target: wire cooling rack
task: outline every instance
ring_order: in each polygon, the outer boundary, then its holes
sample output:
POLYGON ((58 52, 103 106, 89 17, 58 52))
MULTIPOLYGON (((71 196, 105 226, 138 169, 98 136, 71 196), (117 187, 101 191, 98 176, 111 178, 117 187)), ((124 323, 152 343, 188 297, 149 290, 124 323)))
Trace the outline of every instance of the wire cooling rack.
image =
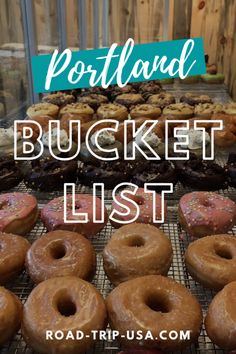
MULTIPOLYGON (((160 227, 163 231, 170 239, 172 244, 174 255, 172 265, 167 276, 174 278, 178 282, 187 287, 198 299, 202 307, 204 315, 205 315, 210 302, 215 293, 206 289, 191 278, 186 269, 183 258, 186 248, 191 240, 183 230, 178 222, 177 207, 168 207, 167 222, 160 227)), ((102 256, 101 252, 114 231, 114 230, 109 222, 102 231, 98 235, 91 239, 93 245, 97 254, 97 270, 93 282, 94 286, 106 297, 112 289, 112 286, 104 273, 103 266, 102 256)), ((224 352, 213 345, 207 335, 203 326, 199 339, 197 343, 184 351, 177 354, 203 354, 214 353, 219 354, 224 352)), ((9 289, 19 296, 22 302, 25 302, 34 285, 24 271, 17 279, 8 286, 9 289)), ((25 343, 19 332, 9 344, 3 347, 0 353, 17 353, 15 354, 23 353, 32 354, 33 352, 25 343)), ((106 341, 107 342, 99 342, 86 354, 114 354, 119 352, 118 343, 106 341)), ((39 220, 33 230, 26 236, 31 243, 46 232, 44 225, 39 220)), ((236 227, 230 232, 236 235, 236 227)))

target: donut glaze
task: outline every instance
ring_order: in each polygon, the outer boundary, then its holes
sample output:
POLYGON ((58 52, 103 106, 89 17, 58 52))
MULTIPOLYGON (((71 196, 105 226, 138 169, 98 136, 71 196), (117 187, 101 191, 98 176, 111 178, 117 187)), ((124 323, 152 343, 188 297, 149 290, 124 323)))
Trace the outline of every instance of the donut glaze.
POLYGON ((46 227, 48 231, 59 230, 65 230, 77 232, 87 237, 93 236, 97 234, 106 225, 108 218, 107 210, 102 204, 100 199, 96 197, 95 199, 96 213, 96 221, 101 217, 102 209, 103 207, 104 217, 104 223, 93 222, 93 196, 85 194, 75 194, 75 208, 77 213, 86 213, 88 216, 88 222, 84 223, 78 222, 79 220, 83 220, 83 218, 79 216, 73 216, 72 211, 72 195, 67 195, 67 219, 72 221, 73 220, 76 222, 72 223, 68 223, 64 221, 64 197, 59 197, 54 199, 44 206, 41 213, 41 218, 46 227))
POLYGON ((80 234, 74 232, 57 230, 47 233, 35 241, 27 253, 26 262, 26 269, 32 280, 36 283, 42 282, 47 279, 60 276, 73 275, 83 279, 91 279, 94 274, 96 266, 96 254, 90 242, 80 234))
POLYGON ((48 354, 75 354, 84 353, 93 343, 93 339, 91 335, 91 330, 101 330, 105 328, 106 324, 106 309, 104 301, 99 292, 89 283, 79 278, 72 276, 52 278, 41 283, 35 287, 29 296, 24 306, 23 312, 22 331, 23 336, 27 344, 37 352, 48 354), (52 332, 61 331, 66 335, 70 330, 76 339, 76 331, 82 331, 84 334, 84 338, 80 340, 66 339, 59 340, 55 339, 50 340, 46 340, 46 330, 51 330, 52 332), (90 336, 88 339, 86 335, 90 336))
POLYGON ((212 192, 194 192, 186 194, 180 199, 178 213, 180 223, 185 231, 192 237, 202 237, 210 235, 225 233, 233 227, 236 222, 236 204, 228 198, 212 192))
POLYGON ((0 283, 3 284, 14 278, 16 276, 24 269, 25 257, 28 250, 30 246, 29 242, 23 237, 17 235, 11 234, 0 233, 0 283))
POLYGON ((199 239, 191 243, 188 247, 185 254, 185 263, 188 271, 195 280, 207 287, 218 290, 222 288, 227 284, 233 281, 236 281, 236 239, 234 236, 224 235, 216 235, 214 236, 207 236, 201 239, 199 239))
POLYGON ((151 225, 133 223, 135 224, 126 225, 117 230, 112 236, 105 247, 103 253, 103 262, 105 271, 110 281, 115 285, 133 278, 153 274, 160 274, 165 275, 167 274, 172 261, 172 249, 171 242, 163 232, 151 225))
POLYGON ((119 339, 125 346, 130 347, 143 346, 147 348, 157 348, 165 351, 169 351, 181 349, 196 341, 200 332, 202 317, 201 307, 196 299, 185 287, 171 279, 160 275, 150 275, 130 280, 119 285, 108 295, 106 301, 110 325, 114 329, 118 330, 120 335, 119 339), (161 340, 160 332, 164 330, 168 333, 173 330, 178 332, 187 330, 191 331, 190 339, 181 340, 179 337, 175 340, 161 340), (135 338, 131 341, 121 337, 129 331, 134 331, 135 333, 140 330, 145 334, 150 330, 154 339, 139 340, 135 338))
POLYGON ((208 335, 212 342, 219 346, 219 347, 230 351, 236 349, 236 290, 236 282, 234 281, 225 286, 213 299, 208 309, 207 315, 205 319, 205 327, 208 335))
POLYGON ((3 287, 0 287, 0 319, 1 317, 0 326, 0 345, 2 345, 13 337, 20 327, 20 323, 22 318, 22 306, 21 302, 17 296, 8 290, 3 287))
POLYGON ((13 233, 13 234, 24 235, 30 231, 34 226, 37 220, 38 214, 38 210, 37 201, 35 197, 31 195, 24 193, 15 192, 13 193, 8 193, 0 195, 0 232, 13 233))
MULTIPOLYGON (((145 193, 144 188, 138 188, 136 194, 132 195, 127 193, 128 198, 134 201, 138 206, 140 211, 138 217, 134 222, 141 223, 150 224, 160 228, 161 223, 153 220, 153 193, 145 193)), ((120 215, 116 213, 115 217, 118 221, 111 220, 112 225, 117 228, 125 224, 120 223, 126 221, 128 225, 128 221, 133 219, 136 214, 136 210, 134 206, 131 202, 125 200, 119 195, 115 197, 117 201, 113 201, 112 205, 112 209, 116 210, 120 213, 125 213, 126 209, 117 203, 121 203, 126 206, 130 208, 130 213, 127 215, 120 215)), ((155 212, 157 220, 161 220, 161 196, 155 192, 156 204, 156 210, 155 212)), ((165 201, 164 208, 164 215, 168 214, 167 213, 167 206, 165 201)))

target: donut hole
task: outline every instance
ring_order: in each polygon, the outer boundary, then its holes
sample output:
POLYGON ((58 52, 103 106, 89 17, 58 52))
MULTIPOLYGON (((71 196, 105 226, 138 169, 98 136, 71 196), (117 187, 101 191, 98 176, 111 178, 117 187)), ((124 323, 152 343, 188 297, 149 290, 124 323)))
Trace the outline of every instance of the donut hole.
POLYGON ((67 317, 75 315, 76 311, 76 306, 72 299, 67 295, 58 300, 57 305, 57 309, 59 313, 63 316, 67 317))
POLYGON ((50 253, 52 258, 55 259, 59 259, 63 258, 66 254, 66 248, 64 244, 60 242, 61 243, 56 242, 58 243, 53 243, 50 247, 50 253))
POLYGON ((141 247, 145 245, 145 240, 140 236, 132 236, 134 237, 130 237, 128 240, 128 246, 131 247, 141 247))
POLYGON ((216 255, 220 257, 221 258, 225 259, 230 260, 233 258, 231 251, 226 247, 224 247, 217 245, 215 248, 216 255))
POLYGON ((165 298, 161 296, 153 294, 146 299, 146 304, 152 311, 164 313, 168 313, 169 311, 169 307, 165 298))

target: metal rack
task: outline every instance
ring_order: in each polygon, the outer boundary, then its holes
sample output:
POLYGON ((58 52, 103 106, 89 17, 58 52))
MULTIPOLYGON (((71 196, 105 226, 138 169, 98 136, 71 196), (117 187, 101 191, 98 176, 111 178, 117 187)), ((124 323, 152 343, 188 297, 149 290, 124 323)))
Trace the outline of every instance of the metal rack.
MULTIPOLYGON (((175 189, 174 197, 176 198, 174 206, 169 206, 166 223, 161 226, 162 231, 170 238, 172 244, 174 255, 172 265, 169 271, 168 276, 173 278, 188 288, 198 299, 205 315, 210 302, 215 293, 206 289, 191 278, 186 269, 183 259, 186 248, 191 240, 188 235, 184 232, 178 222, 177 207, 177 202, 180 195, 186 193, 186 190, 178 184, 175 189)), ((105 298, 112 289, 112 286, 106 276, 103 269, 102 256, 101 252, 114 231, 113 227, 108 223, 102 231, 91 240, 97 254, 97 270, 94 278, 93 283, 105 298)), ((225 352, 215 347, 209 339, 203 327, 197 344, 193 345, 184 351, 177 354, 193 354, 197 353, 201 354, 210 353, 223 353, 225 352)), ((24 304, 34 285, 24 271, 16 280, 9 285, 9 289, 19 296, 24 304)), ((27 347, 22 338, 19 332, 10 343, 2 349, 1 353, 24 353, 31 354, 34 352, 27 347)), ((117 343, 109 342, 98 342, 87 354, 114 354, 118 352, 119 348, 117 343)), ((28 239, 31 243, 47 231, 39 219, 36 226, 28 235, 28 239)), ((47 199, 45 199, 45 194, 35 192, 39 202, 40 209, 47 201, 55 196, 55 194, 47 194, 47 199)), ((110 209, 112 200, 110 192, 106 192, 105 201, 106 207, 110 209)), ((91 189, 77 185, 77 193, 91 193, 91 189)), ((27 189, 23 183, 13 190, 17 191, 32 193, 32 191, 27 189)), ((236 189, 232 188, 230 197, 236 200, 236 189)), ((229 195, 229 191, 220 191, 224 196, 229 195)), ((236 226, 230 233, 236 236, 236 226)))

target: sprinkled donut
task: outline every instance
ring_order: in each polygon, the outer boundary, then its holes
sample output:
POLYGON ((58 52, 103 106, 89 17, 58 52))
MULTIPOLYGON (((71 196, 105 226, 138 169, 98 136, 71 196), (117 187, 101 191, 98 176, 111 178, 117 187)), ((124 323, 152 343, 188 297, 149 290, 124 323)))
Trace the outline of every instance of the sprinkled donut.
POLYGON ((194 192, 186 194, 180 199, 178 211, 179 219, 180 223, 185 231, 192 237, 202 237, 210 235, 227 233, 236 223, 236 204, 228 198, 212 192, 194 192))
POLYGON ((15 193, 8 193, 0 195, 0 232, 13 233, 13 234, 24 235, 28 233, 34 226, 37 220, 38 214, 38 210, 37 201, 35 197, 25 193, 13 192, 15 193))
POLYGON ((119 339, 125 347, 130 348, 139 346, 149 348, 157 348, 164 351, 169 351, 178 350, 188 346, 197 340, 200 332, 202 319, 202 314, 200 305, 195 297, 183 286, 172 279, 158 275, 149 275, 127 281, 120 284, 109 294, 106 300, 109 321, 111 328, 119 331, 119 339), (190 330, 191 337, 183 340, 179 337, 172 340, 167 336, 166 340, 162 340, 159 333, 164 330, 168 333, 175 330, 178 334, 181 331, 190 330), (127 331, 140 331, 145 335, 149 330, 154 338, 141 339, 135 338, 131 341, 127 340, 126 335, 127 331))
POLYGON ((36 283, 42 282, 44 280, 51 278, 60 276, 73 275, 83 279, 91 280, 96 268, 96 254, 90 242, 86 238, 79 234, 74 232, 57 230, 47 233, 34 242, 30 249, 28 250, 26 260, 26 269, 32 280, 36 283))
POLYGON ((218 290, 222 288, 227 284, 233 281, 236 281, 236 237, 227 235, 216 235, 214 236, 207 236, 190 243, 185 253, 185 263, 188 271, 195 280, 207 287, 218 290))
POLYGON ((112 284, 117 285, 122 282, 145 275, 156 274, 166 275, 167 274, 172 261, 172 252, 173 254, 171 243, 167 236, 157 228, 151 225, 136 223, 123 226, 114 233, 108 243, 105 247, 103 253, 103 262, 105 271, 112 284))
POLYGON ((103 330, 106 326, 107 322, 106 317, 106 308, 102 296, 94 286, 87 282, 79 278, 72 276, 67 276, 48 279, 36 286, 30 294, 24 306, 23 312, 22 331, 23 336, 27 344, 36 352, 47 354, 82 354, 93 345, 94 341, 90 331, 103 330), (54 337, 50 340, 46 340, 46 331, 49 330, 53 332, 61 331, 66 337, 70 330, 74 338, 64 338, 59 340, 54 337), (80 332, 84 333, 84 337, 78 341, 76 338, 76 332, 80 332))
POLYGON ((59 197, 54 199, 44 206, 41 213, 41 218, 46 227, 48 231, 59 230, 65 230, 77 232, 87 237, 93 236, 97 234, 106 224, 108 219, 108 215, 105 206, 102 206, 101 200, 95 196, 96 216, 96 220, 101 219, 102 209, 103 208, 104 215, 104 222, 93 222, 95 216, 93 210, 93 196, 85 194, 75 194, 75 213, 86 213, 88 217, 88 222, 77 222, 80 220, 84 220, 84 218, 80 216, 72 214, 72 206, 73 202, 72 199, 72 195, 67 195, 67 219, 71 221, 76 221, 71 223, 65 222, 64 217, 64 197, 59 197))
POLYGON ((24 269, 25 257, 28 250, 30 246, 29 242, 24 238, 20 236, 12 234, 0 233, 0 283, 3 284, 14 278, 16 276, 24 269))
POLYGON ((8 290, 3 287, 0 287, 0 316, 1 320, 0 329, 0 345, 2 345, 13 337, 20 327, 20 323, 22 318, 22 306, 21 302, 17 296, 8 290))
MULTIPOLYGON (((138 205, 139 209, 139 215, 135 222, 140 223, 151 224, 157 227, 160 227, 161 223, 160 221, 156 222, 153 219, 153 193, 146 193, 143 188, 138 188, 136 194, 132 195, 127 193, 128 198, 134 201, 138 205)), ((119 221, 110 220, 112 224, 116 229, 125 224, 121 222, 127 221, 127 224, 135 217, 136 213, 136 209, 134 205, 130 202, 122 198, 121 195, 116 196, 117 202, 113 201, 112 205, 112 209, 116 209, 119 213, 123 213, 123 215, 119 215, 117 212, 114 217, 119 221), (130 212, 128 215, 124 215, 127 210, 122 206, 117 203, 121 203, 126 206, 130 208, 130 212)), ((155 214, 157 220, 161 220, 162 214, 161 209, 162 203, 160 194, 155 193, 156 203, 156 207, 155 214)), ((164 203, 164 217, 167 212, 167 206, 165 201, 164 203)))

